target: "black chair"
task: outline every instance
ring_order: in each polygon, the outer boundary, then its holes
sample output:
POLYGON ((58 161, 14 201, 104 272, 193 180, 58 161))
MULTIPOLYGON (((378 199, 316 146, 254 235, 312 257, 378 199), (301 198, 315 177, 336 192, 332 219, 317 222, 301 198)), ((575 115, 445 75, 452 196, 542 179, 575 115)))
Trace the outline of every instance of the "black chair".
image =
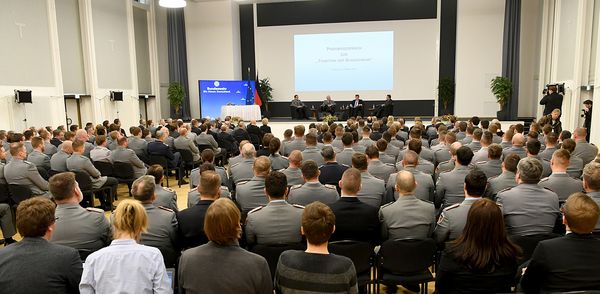
POLYGON ((10 203, 10 196, 9 185, 7 184, 0 184, 0 203, 10 203))
POLYGON ((91 177, 86 172, 80 171, 72 171, 75 175, 76 182, 77 182, 81 191, 84 196, 84 200, 88 202, 90 206, 94 207, 93 195, 97 192, 102 192, 106 193, 106 200, 112 211, 112 204, 114 196, 111 187, 103 187, 96 189, 93 188, 91 177))
MULTIPOLYGON (((222 155, 216 154, 215 152, 215 160, 214 158, 215 165, 218 165, 223 166, 223 165, 225 161, 225 157, 222 155)), ((199 153, 201 153, 206 149, 210 149, 214 148, 210 145, 201 144, 203 145, 198 145, 199 153)))
POLYGON ((40 166, 38 167, 37 168, 38 172, 42 178, 46 180, 46 182, 49 178, 49 175, 48 170, 47 170, 44 168, 40 166))
POLYGON ((372 282, 371 278, 374 254, 373 247, 370 243, 348 240, 338 241, 330 242, 328 245, 329 252, 335 254, 344 256, 350 258, 354 264, 357 276, 357 283, 360 289, 362 289, 372 282))
POLYGON ((265 258, 269 266, 271 274, 271 278, 273 279, 275 275, 276 270, 279 257, 284 251, 291 250, 305 250, 307 246, 303 243, 297 243, 295 244, 288 244, 266 245, 260 245, 258 244, 252 247, 250 251, 259 255, 265 258))
POLYGON ((523 252, 521 257, 519 259, 519 263, 522 263, 530 259, 533 253, 539 242, 549 239, 555 238, 560 236, 557 234, 540 234, 542 235, 519 236, 510 236, 509 238, 517 245, 521 248, 523 252))
POLYGON ((92 253, 93 253, 93 251, 89 249, 77 249, 80 256, 81 261, 84 262, 85 262, 86 258, 92 253))
POLYGON ((48 173, 49 177, 51 177, 62 172, 54 170, 51 169, 48 173))
POLYGON ((120 182, 118 183, 123 183, 127 184, 129 193, 130 197, 131 195, 131 189, 132 185, 135 180, 135 176, 133 167, 131 163, 123 162, 114 162, 112 166, 113 166, 113 176, 120 182))
POLYGON ((93 163, 94 167, 100 171, 101 175, 104 176, 113 176, 114 174, 114 169, 113 165, 109 162, 98 161, 94 161, 93 163))
POLYGON ((24 185, 10 184, 9 183, 8 187, 10 198, 15 205, 17 205, 21 202, 30 198, 34 196, 29 186, 24 185))
POLYGON ((197 162, 194 162, 193 157, 193 155, 191 151, 186 149, 177 149, 175 150, 181 154, 182 166, 183 169, 186 174, 193 169, 198 165, 197 162))
POLYGON ((169 168, 168 160, 166 157, 159 155, 149 155, 149 159, 150 165, 152 165, 157 164, 162 166, 167 183, 167 187, 169 187, 169 177, 171 170, 175 170, 177 174, 177 178, 179 187, 181 187, 180 183, 183 176, 182 174, 181 165, 177 167, 173 168, 169 168))
MULTIPOLYGON (((406 284, 421 284, 421 293, 427 293, 427 283, 435 280, 429 269, 433 264, 436 247, 435 241, 431 238, 422 240, 389 240, 384 242, 381 247, 379 252, 376 273, 376 283, 395 284, 393 285, 406 284)), ((376 285, 377 291, 380 286, 376 285)))

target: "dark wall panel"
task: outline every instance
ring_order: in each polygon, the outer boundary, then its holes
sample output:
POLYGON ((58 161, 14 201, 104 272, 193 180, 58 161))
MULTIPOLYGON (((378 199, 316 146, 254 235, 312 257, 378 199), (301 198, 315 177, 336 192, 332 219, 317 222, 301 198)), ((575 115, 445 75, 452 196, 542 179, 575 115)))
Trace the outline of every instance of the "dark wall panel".
MULTIPOLYGON (((457 11, 457 0, 443 0, 441 3, 440 36, 440 54, 439 75, 439 79, 447 78, 455 79, 455 67, 456 45, 456 33, 457 11)), ((451 113, 454 113, 454 100, 448 106, 451 113)), ((444 114, 441 106, 438 110, 438 115, 444 114)), ((442 105, 441 100, 438 105, 442 105)))
MULTIPOLYGON (((397 100, 393 102, 394 104, 394 116, 434 116, 434 100, 397 100)), ((291 116, 290 111, 290 102, 270 102, 269 105, 270 117, 285 117, 289 118, 291 116)), ((322 103, 322 101, 318 101, 310 102, 306 101, 304 102, 308 109, 307 114, 311 117, 311 108, 318 109, 322 103)), ((379 105, 384 103, 384 99, 379 101, 365 101, 365 115, 369 115, 369 111, 366 111, 374 106, 372 105, 379 105)), ((344 103, 341 101, 337 101, 338 106, 344 103)), ((342 119, 342 117, 338 117, 338 119, 342 119)), ((345 102, 350 103, 350 101, 346 101, 345 102)))
POLYGON ((255 48, 254 25, 254 21, 253 4, 245 4, 243 5, 239 5, 240 33, 241 56, 242 72, 242 79, 246 80, 249 79, 254 79, 255 65, 255 48), (248 77, 248 69, 250 69, 250 77, 248 77))

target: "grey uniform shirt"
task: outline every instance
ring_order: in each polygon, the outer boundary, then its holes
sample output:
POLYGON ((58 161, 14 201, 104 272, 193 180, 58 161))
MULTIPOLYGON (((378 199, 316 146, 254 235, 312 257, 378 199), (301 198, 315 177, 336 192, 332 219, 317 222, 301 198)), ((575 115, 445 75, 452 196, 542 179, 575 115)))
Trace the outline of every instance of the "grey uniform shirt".
POLYGON ((331 185, 324 185, 317 181, 318 182, 307 182, 301 185, 295 185, 291 187, 288 196, 288 202, 292 204, 296 204, 300 205, 305 206, 313 202, 318 201, 328 205, 335 202, 339 199, 339 195, 335 186, 331 185))
MULTIPOLYGON (((451 160, 452 156, 450 152, 448 146, 444 145, 435 150, 434 153, 434 163, 437 164, 447 161, 451 160)), ((487 157, 487 152, 486 155, 487 157)))
POLYGON ((484 172, 484 173, 488 178, 497 176, 501 174, 502 172, 502 161, 498 159, 494 159, 494 160, 483 161, 477 162, 475 163, 475 167, 479 169, 484 172))
POLYGON ((272 200, 265 206, 258 207, 249 212, 246 221, 245 233, 248 244, 281 244, 300 243, 302 239, 300 230, 303 207, 298 205, 293 205, 288 203, 284 200, 272 200))
POLYGON ((379 207, 383 204, 385 192, 385 182, 382 180, 375 177, 366 171, 361 171, 361 188, 357 194, 357 198, 361 201, 365 203, 375 207, 379 207))
POLYGON ((536 184, 522 184, 502 191, 497 194, 497 202, 503 205, 503 212, 508 234, 513 235, 525 236, 530 235, 548 234, 552 233, 557 219, 560 215, 559 206, 559 202, 557 194, 536 184))
POLYGON ((483 147, 476 152, 474 152, 474 155, 471 161, 472 162, 478 163, 480 162, 487 161, 489 160, 488 153, 488 147, 483 147))
POLYGON ((472 151, 474 153, 478 151, 482 148, 480 141, 471 141, 470 143, 465 146, 469 147, 472 151))
POLYGON ((315 146, 307 146, 302 152, 303 162, 307 161, 308 160, 312 160, 316 162, 317 166, 323 165, 325 162, 321 154, 321 153, 320 149, 315 146))
POLYGON ((433 203, 421 200, 411 195, 406 195, 398 198, 395 202, 387 204, 381 207, 379 211, 383 240, 390 239, 390 240, 401 239, 425 239, 431 236, 435 222, 435 209, 433 203))
POLYGON ((305 140, 304 142, 303 138, 295 137, 294 139, 285 145, 284 150, 284 155, 288 157, 290 153, 295 150, 303 151, 306 147, 305 140))
MULTIPOLYGON (((416 169, 430 175, 433 175, 435 171, 435 168, 432 162, 420 157, 417 164, 416 169)), ((398 162, 397 164, 396 162, 396 168, 399 172, 403 170, 402 162, 398 162)))
POLYGON ((62 172, 68 171, 66 161, 72 155, 60 150, 52 156, 50 160, 51 170, 62 172))
POLYGON ((115 150, 112 151, 111 158, 112 162, 120 162, 129 163, 132 165, 134 173, 134 178, 138 178, 146 174, 147 169, 143 161, 139 159, 134 150, 125 148, 119 145, 115 150))
POLYGON ((275 153, 268 156, 271 162, 271 168, 274 172, 281 169, 285 169, 289 167, 289 161, 287 157, 275 153))
POLYGON ((473 203, 481 198, 466 198, 459 204, 455 204, 448 207, 443 210, 433 233, 433 237, 437 243, 443 243, 447 241, 451 241, 457 239, 463 232, 466 222, 468 213, 473 203))
MULTIPOLYGON (((600 205, 600 192, 587 192, 586 194, 590 197, 599 205, 600 205)), ((596 225, 593 232, 596 233, 600 233, 600 217, 597 221, 596 225)))
MULTIPOLYGON (((408 166, 403 169, 410 172, 414 175, 417 186, 414 192, 415 197, 419 198, 419 199, 433 202, 435 194, 435 185, 431 176, 415 169, 413 166, 408 166)), ((397 173, 392 173, 389 177, 386 183, 386 199, 391 200, 395 200, 399 198, 398 192, 395 191, 396 179, 397 173)))
POLYGON ((494 199, 496 198, 497 193, 505 189, 514 187, 517 185, 515 177, 515 173, 508 171, 503 171, 499 176, 488 178, 488 185, 486 189, 485 195, 489 198, 494 199))
POLYGON ((172 210, 176 213, 178 212, 177 200, 177 196, 176 192, 172 189, 163 187, 157 184, 154 191, 156 198, 153 204, 156 206, 160 206, 168 208, 172 210))
POLYGON ((569 165, 567 168, 567 172, 571 177, 576 178, 580 178, 582 174, 583 166, 584 168, 583 160, 577 156, 572 154, 571 155, 569 165))
POLYGON ((48 189, 48 182, 42 178, 34 164, 30 162, 15 158, 13 158, 4 168, 4 175, 8 184, 24 185, 29 187, 34 195, 40 195, 49 194, 48 189))
POLYGON ((147 146, 148 142, 144 139, 133 136, 131 136, 127 138, 128 142, 128 148, 133 150, 138 156, 145 156, 147 152, 147 146))
POLYGON ((89 158, 88 158, 80 154, 73 153, 67 160, 67 167, 69 171, 82 171, 87 173, 91 178, 93 188, 97 189, 103 186, 107 180, 107 176, 101 176, 101 173, 94 167, 89 158))
POLYGON ((584 167, 587 163, 588 163, 595 159, 598 153, 598 148, 595 146, 591 144, 584 141, 578 141, 577 143, 576 141, 576 146, 573 152, 573 155, 577 156, 582 159, 584 167))
POLYGON ((346 164, 344 165, 352 166, 352 155, 356 152, 351 148, 344 148, 342 151, 336 154, 336 161, 341 164, 346 164))
POLYGON ((578 192, 584 192, 583 185, 581 180, 570 177, 566 172, 555 172, 548 177, 541 179, 539 183, 540 186, 550 189, 558 195, 559 201, 565 201, 572 194, 578 192))
POLYGON ((175 261, 178 255, 177 250, 177 230, 178 224, 175 212, 167 208, 154 206, 153 204, 143 204, 148 217, 148 225, 147 232, 142 233, 140 241, 141 244, 157 248, 161 251, 165 260, 175 261))
POLYGON ((470 171, 468 167, 460 165, 457 165, 452 171, 441 173, 438 180, 436 184, 436 203, 443 203, 443 207, 447 207, 454 204, 462 202, 464 198, 464 181, 466 176, 470 171))
POLYGON ((50 170, 51 166, 50 161, 50 157, 47 155, 37 150, 33 150, 32 152, 28 154, 27 158, 27 162, 28 161, 34 164, 38 167, 43 168, 47 170, 50 170))
POLYGON ((231 174, 231 178, 236 185, 240 182, 250 180, 254 176, 253 169, 254 158, 250 158, 248 159, 244 159, 230 166, 231 174))
POLYGON ((505 158, 510 154, 517 154, 520 158, 521 159, 526 157, 527 155, 527 154, 526 150, 522 147, 515 146, 511 146, 511 147, 503 149, 503 157, 501 158, 505 158))
POLYGON ((381 160, 370 160, 368 164, 368 168, 367 170, 370 174, 379 179, 384 180, 384 181, 388 179, 391 174, 396 172, 396 167, 392 164, 383 163, 381 160))
POLYGON ((55 212, 56 222, 56 226, 50 242, 78 249, 85 249, 95 251, 100 249, 109 245, 111 240, 111 228, 103 210, 92 208, 84 208, 77 204, 58 204, 55 212))
POLYGON ((268 199, 264 191, 265 183, 265 178, 263 177, 257 176, 245 182, 241 182, 237 185, 236 190, 236 202, 241 206, 242 213, 246 213, 255 208, 268 203, 268 199))
POLYGON ((193 159, 195 162, 200 160, 201 159, 199 150, 194 141, 184 136, 180 136, 174 140, 174 147, 177 149, 185 150, 189 150, 192 154, 193 159))
POLYGON ((304 179, 301 172, 300 168, 297 168, 289 167, 281 171, 282 173, 286 175, 287 181, 288 186, 302 184, 304 184, 304 179))
POLYGON ((548 147, 546 148, 538 154, 539 157, 548 161, 550 161, 554 153, 557 149, 556 147, 548 147))
POLYGON ((58 151, 57 147, 52 144, 49 141, 44 143, 44 154, 48 155, 50 157, 58 151))
MULTIPOLYGON (((230 180, 229 176, 225 168, 219 166, 215 166, 215 172, 220 175, 221 181, 221 185, 226 187, 230 190, 232 190, 232 184, 230 180)), ((190 180, 189 186, 190 184, 190 189, 194 188, 199 186, 200 178, 199 172, 200 168, 196 168, 191 171, 189 178, 190 180)))

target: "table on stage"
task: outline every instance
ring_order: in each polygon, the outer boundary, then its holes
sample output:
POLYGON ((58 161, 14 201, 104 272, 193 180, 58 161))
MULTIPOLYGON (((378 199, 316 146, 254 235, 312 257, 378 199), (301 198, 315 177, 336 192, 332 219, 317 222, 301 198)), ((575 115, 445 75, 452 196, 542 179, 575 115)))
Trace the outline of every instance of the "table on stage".
POLYGON ((259 105, 223 105, 221 108, 221 117, 223 120, 226 116, 235 117, 239 117, 244 120, 247 121, 254 119, 255 120, 261 120, 261 111, 259 105))

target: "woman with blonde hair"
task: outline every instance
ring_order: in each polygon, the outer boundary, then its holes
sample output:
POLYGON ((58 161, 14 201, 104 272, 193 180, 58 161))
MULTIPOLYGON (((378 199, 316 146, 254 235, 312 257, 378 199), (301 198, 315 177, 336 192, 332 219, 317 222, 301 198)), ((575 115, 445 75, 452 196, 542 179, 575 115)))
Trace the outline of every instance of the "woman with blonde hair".
POLYGON ((79 287, 80 293, 172 293, 171 281, 168 277, 161 252, 156 248, 138 244, 141 234, 147 230, 148 218, 144 208, 140 202, 133 200, 122 200, 114 211, 113 220, 113 240, 111 245, 95 252, 88 256, 85 263, 81 280, 79 287))

